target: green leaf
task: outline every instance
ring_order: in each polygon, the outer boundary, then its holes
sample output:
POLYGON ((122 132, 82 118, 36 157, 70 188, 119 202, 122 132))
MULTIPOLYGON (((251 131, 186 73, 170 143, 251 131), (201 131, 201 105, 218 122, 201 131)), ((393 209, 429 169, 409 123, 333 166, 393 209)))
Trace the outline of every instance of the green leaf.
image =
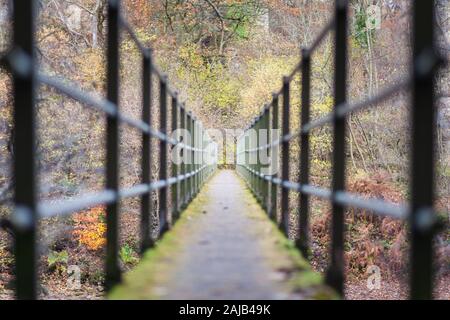
POLYGON ((48 267, 50 268, 55 266, 58 264, 67 264, 68 262, 68 252, 65 250, 59 252, 55 251, 51 251, 48 256, 47 259, 48 267))

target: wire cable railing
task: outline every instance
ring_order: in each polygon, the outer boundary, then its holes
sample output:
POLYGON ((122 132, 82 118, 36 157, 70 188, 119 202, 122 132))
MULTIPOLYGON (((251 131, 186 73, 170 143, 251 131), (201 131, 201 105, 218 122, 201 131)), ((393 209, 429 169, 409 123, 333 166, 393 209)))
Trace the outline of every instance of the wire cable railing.
POLYGON ((181 211, 196 195, 206 180, 216 168, 217 146, 209 137, 201 122, 179 101, 177 93, 170 89, 167 78, 153 62, 151 49, 142 43, 120 10, 120 1, 109 0, 107 8, 108 25, 107 46, 107 98, 100 98, 82 90, 65 80, 50 76, 38 71, 35 55, 35 35, 36 15, 38 3, 34 0, 15 0, 14 4, 13 17, 14 32, 12 50, 4 59, 13 77, 14 91, 14 124, 15 128, 14 143, 14 174, 15 180, 14 201, 15 207, 11 219, 15 237, 15 274, 16 296, 20 299, 37 299, 37 228, 39 219, 72 214, 97 205, 106 205, 106 288, 110 289, 122 279, 119 264, 119 205, 121 200, 140 196, 141 204, 141 252, 154 245, 151 228, 153 224, 151 193, 158 192, 159 201, 158 212, 159 237, 170 228, 168 215, 172 215, 172 223, 178 218, 181 211), (35 91, 39 84, 53 88, 63 94, 105 114, 107 118, 106 131, 106 187, 101 191, 68 199, 41 202, 37 200, 36 138, 35 91), (126 31, 138 48, 142 61, 142 116, 140 120, 130 118, 120 110, 119 89, 120 30, 126 31), (140 131, 142 135, 141 164, 141 180, 139 184, 125 188, 119 186, 119 166, 121 162, 119 154, 119 127, 122 123, 140 131), (159 129, 152 128, 153 76, 159 82, 159 129), (152 181, 152 138, 159 140, 158 181, 152 181), (169 163, 169 146, 173 146, 187 160, 181 163, 173 161, 169 163), (191 138, 180 141, 171 137, 169 130, 184 129, 191 138), (171 203, 172 213, 168 212, 171 203))
POLYGON ((434 1, 413 1, 413 47, 412 74, 398 79, 395 84, 366 99, 353 103, 347 102, 347 77, 348 1, 336 0, 334 16, 321 31, 310 47, 303 49, 300 62, 289 75, 283 78, 282 88, 273 95, 271 103, 266 105, 237 141, 236 154, 237 168, 271 218, 277 220, 278 207, 280 207, 280 221, 276 221, 288 237, 290 232, 289 191, 299 192, 299 213, 296 217, 298 226, 296 244, 306 258, 310 255, 310 232, 309 221, 311 196, 329 201, 332 206, 331 249, 331 259, 326 276, 326 282, 342 295, 344 290, 344 216, 346 207, 365 209, 376 215, 402 220, 409 224, 410 236, 410 297, 414 299, 432 299, 432 242, 439 223, 433 210, 434 184, 434 155, 435 107, 433 85, 435 73, 442 61, 433 42, 434 22, 434 1), (345 191, 346 132, 347 116, 385 101, 406 88, 412 91, 410 118, 412 123, 411 139, 412 143, 410 170, 411 174, 410 184, 411 196, 409 204, 393 204, 379 199, 367 199, 361 195, 345 191), (334 107, 332 112, 316 120, 310 120, 311 96, 311 56, 331 31, 334 33, 334 107), (325 189, 310 184, 310 137, 315 129, 329 124, 333 125, 332 184, 331 189, 325 189), (301 73, 300 115, 300 130, 290 133, 290 84, 297 73, 301 73), (290 181, 289 158, 290 141, 300 138, 299 181, 290 181), (275 159, 278 155, 278 146, 281 146, 281 174, 278 173, 278 163, 275 159), (261 139, 260 130, 266 130, 266 139, 261 139), (263 155, 269 157, 269 163, 261 162, 263 155), (277 138, 274 133, 281 129, 281 137, 277 138), (279 120, 280 103, 281 99, 281 124, 279 120))

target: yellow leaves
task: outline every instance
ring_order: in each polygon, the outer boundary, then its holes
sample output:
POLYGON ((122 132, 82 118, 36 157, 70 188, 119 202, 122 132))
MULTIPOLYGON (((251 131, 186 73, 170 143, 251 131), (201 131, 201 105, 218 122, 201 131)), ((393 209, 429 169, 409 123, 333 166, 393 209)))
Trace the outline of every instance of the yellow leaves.
POLYGON ((193 69, 199 69, 203 67, 203 59, 202 57, 197 50, 196 46, 192 44, 188 44, 181 47, 180 48, 178 54, 181 61, 185 66, 190 68, 193 69))
MULTIPOLYGON (((141 52, 136 43, 129 35, 128 33, 125 33, 120 45, 121 54, 126 55, 132 54, 141 56, 141 52)), ((158 36, 150 34, 147 30, 140 28, 134 28, 135 35, 140 42, 145 46, 151 47, 150 43, 156 40, 158 36)))
POLYGON ((8 252, 6 246, 0 245, 0 265, 4 266, 9 265, 12 263, 13 263, 13 259, 12 255, 8 252))
POLYGON ((105 208, 102 206, 96 207, 80 213, 76 214, 73 219, 75 226, 73 234, 80 244, 86 246, 90 250, 95 251, 101 248, 105 245, 106 241, 105 236, 106 229, 106 225, 104 222, 105 208))
MULTIPOLYGON (((294 56, 283 59, 279 57, 269 56, 262 59, 256 59, 249 62, 248 67, 249 80, 246 85, 242 90, 241 97, 244 108, 245 116, 248 119, 254 116, 263 105, 270 100, 272 91, 278 90, 281 86, 281 80, 282 76, 288 74, 295 64, 298 57, 294 56)), ((298 99, 294 94, 292 98, 292 103, 297 103, 298 99)), ((291 89, 296 90, 296 88, 291 89)))
POLYGON ((323 100, 319 102, 313 103, 311 108, 313 115, 313 117, 318 117, 323 116, 331 112, 332 110, 333 105, 334 101, 332 97, 328 96, 323 99, 323 100))
POLYGON ((215 108, 232 110, 238 105, 239 101, 239 83, 236 79, 232 78, 226 73, 221 69, 216 69, 211 73, 211 77, 205 79, 208 86, 209 90, 204 93, 204 100, 207 105, 217 107, 215 108))
POLYGON ((100 49, 91 48, 86 50, 75 58, 75 62, 78 66, 79 74, 78 79, 85 83, 96 83, 97 85, 104 82, 105 76, 105 69, 103 55, 100 49))
POLYGON ((10 79, 8 75, 7 77, 5 73, 2 73, 0 77, 0 92, 3 93, 7 91, 11 85, 10 79))
MULTIPOLYGON (((13 99, 9 99, 12 97, 11 88, 12 90, 12 85, 10 76, 6 73, 2 72, 0 72, 0 100, 4 102, 8 102, 13 99)), ((0 119, 9 119, 10 115, 10 111, 9 108, 1 108, 0 111, 0 119)))

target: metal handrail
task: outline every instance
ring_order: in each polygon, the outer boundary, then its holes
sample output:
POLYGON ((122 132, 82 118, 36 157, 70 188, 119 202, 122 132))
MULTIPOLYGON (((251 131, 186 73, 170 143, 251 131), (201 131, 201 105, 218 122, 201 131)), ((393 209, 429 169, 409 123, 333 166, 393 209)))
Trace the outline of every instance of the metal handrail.
MULTIPOLYGON (((346 102, 347 78, 348 1, 336 0, 334 16, 326 25, 309 47, 303 49, 300 62, 288 76, 283 78, 283 87, 273 94, 271 103, 265 105, 238 139, 236 150, 237 170, 244 178, 270 217, 276 221, 287 236, 290 232, 289 191, 298 192, 300 196, 296 244, 306 258, 310 257, 310 239, 309 216, 310 196, 328 200, 332 205, 331 261, 326 276, 326 282, 342 294, 344 279, 344 208, 351 207, 366 210, 376 215, 409 222, 411 247, 410 297, 414 299, 432 298, 432 241, 438 224, 433 211, 433 151, 435 123, 434 117, 435 103, 433 99, 433 78, 441 61, 433 42, 434 14, 434 1, 413 1, 414 32, 412 74, 398 79, 393 84, 369 98, 353 103, 346 102), (408 204, 395 204, 379 199, 370 199, 345 191, 345 141, 347 116, 385 101, 405 89, 411 89, 412 146, 410 187, 412 196, 408 204), (312 54, 331 31, 335 32, 334 111, 316 120, 310 120, 311 66, 312 54), (313 129, 332 124, 333 144, 333 158, 332 185, 330 189, 310 185, 310 135, 313 129), (290 133, 290 84, 297 72, 301 72, 301 125, 299 130, 290 133), (296 138, 300 138, 300 178, 298 182, 290 181, 289 162, 289 143, 296 138), (281 146, 281 176, 276 169, 268 174, 262 171, 268 168, 275 169, 273 163, 262 163, 259 153, 264 152, 264 156, 274 156, 281 146), (282 130, 281 138, 264 144, 257 134, 250 134, 249 130, 282 130), (281 220, 277 219, 278 203, 281 203, 281 220), (280 128, 279 118, 279 98, 282 99, 280 128), (278 191, 282 194, 279 200, 278 191)), ((274 136, 268 132, 267 141, 274 136)))
POLYGON ((101 98, 80 89, 69 81, 45 74, 38 70, 34 55, 35 15, 37 0, 14 0, 14 28, 13 47, 10 54, 4 59, 8 64, 14 82, 14 121, 15 129, 14 144, 15 208, 11 219, 15 235, 16 296, 20 299, 35 299, 37 295, 37 228, 39 219, 70 215, 93 206, 106 205, 106 290, 110 289, 122 279, 119 266, 118 228, 119 204, 122 199, 133 197, 141 197, 141 252, 152 246, 155 239, 151 238, 152 212, 151 192, 159 192, 159 236, 169 229, 169 214, 173 223, 177 220, 181 211, 189 204, 216 167, 216 162, 210 163, 207 155, 217 149, 198 119, 179 102, 177 93, 169 87, 167 78, 153 62, 151 48, 146 47, 126 19, 121 15, 120 1, 108 0, 107 13, 108 17, 107 58, 107 98, 101 98), (50 87, 86 106, 104 113, 107 117, 106 140, 106 187, 101 191, 68 199, 41 202, 37 201, 36 170, 35 88, 40 84, 50 87), (142 61, 142 119, 138 120, 129 117, 120 111, 118 77, 119 79, 120 39, 119 35, 121 27, 126 31, 138 48, 142 61), (142 171, 141 183, 125 188, 119 186, 119 124, 126 124, 142 133, 141 167, 142 171), (153 91, 152 78, 154 74, 159 82, 159 129, 153 128, 151 123, 153 91), (198 161, 178 164, 172 161, 170 177, 168 171, 169 145, 175 146, 179 151, 187 154, 189 159, 198 161), (159 176, 157 181, 152 181, 152 138, 159 140, 159 176), (188 131, 192 139, 183 143, 169 136, 168 115, 171 111, 171 130, 181 128, 188 131), (171 201, 171 214, 169 210, 169 201, 171 201))

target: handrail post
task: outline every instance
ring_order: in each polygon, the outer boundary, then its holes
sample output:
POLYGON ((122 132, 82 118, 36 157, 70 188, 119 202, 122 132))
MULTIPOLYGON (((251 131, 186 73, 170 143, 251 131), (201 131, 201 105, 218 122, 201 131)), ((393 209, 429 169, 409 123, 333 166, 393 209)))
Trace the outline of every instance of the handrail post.
MULTIPOLYGON (((178 178, 179 174, 179 166, 175 158, 171 157, 171 165, 172 177, 176 177, 177 181, 172 186, 172 224, 178 218, 179 212, 179 182, 178 178)), ((173 136, 173 134, 178 128, 178 112, 179 114, 178 96, 176 92, 175 92, 172 98, 171 105, 171 112, 172 110, 171 118, 171 122, 172 138, 178 138, 173 136)), ((172 156, 177 152, 177 146, 173 146, 172 156)))
POLYGON ((202 187, 203 183, 203 178, 204 170, 202 170, 204 157, 203 149, 204 151, 204 138, 205 130, 203 126, 203 124, 201 124, 199 134, 199 146, 200 150, 199 153, 199 169, 201 170, 199 174, 199 189, 202 187))
MULTIPOLYGON (((266 145, 270 144, 270 106, 266 105, 264 112, 264 129, 266 130, 265 135, 265 143, 266 145)), ((268 212, 270 203, 270 197, 269 180, 263 179, 264 185, 264 192, 263 203, 265 211, 268 212)), ((264 151, 265 158, 267 162, 265 166, 266 175, 265 175, 267 179, 269 177, 270 169, 270 148, 266 147, 264 151)))
MULTIPOLYGON (((302 49, 302 64, 301 70, 302 74, 301 97, 301 130, 310 120, 310 93, 311 77, 310 54, 307 49, 302 49)), ((310 253, 309 250, 309 196, 303 192, 300 192, 299 201, 299 206, 300 210, 299 215, 299 237, 297 245, 305 258, 308 258, 310 253)), ((309 158, 310 150, 310 137, 309 132, 301 132, 300 139, 300 186, 309 185, 310 160, 309 158)))
POLYGON ((204 124, 200 123, 198 137, 198 144, 199 149, 198 154, 199 154, 198 159, 199 157, 198 166, 199 170, 201 170, 198 175, 199 175, 198 184, 198 188, 200 191, 200 187, 201 189, 203 178, 202 180, 203 174, 203 170, 201 169, 203 165, 203 147, 204 149, 203 142, 204 142, 203 139, 204 130, 203 125, 204 124))
MULTIPOLYGON (((159 222, 160 236, 164 233, 169 229, 168 220, 168 196, 167 196, 169 187, 167 184, 167 149, 168 145, 167 140, 161 139, 159 144, 160 148, 159 161, 160 168, 159 175, 159 180, 164 181, 166 185, 160 188, 159 193, 159 222)), ((164 74, 164 76, 160 78, 160 118, 159 120, 160 132, 167 137, 167 78, 164 74)))
POLYGON ((435 111, 434 88, 434 77, 439 60, 434 44, 434 11, 435 1, 417 1, 413 1, 413 72, 414 78, 412 94, 412 108, 411 112, 412 130, 411 194, 410 235, 411 239, 410 261, 411 265, 410 276, 410 298, 415 299, 431 299, 433 274, 432 269, 433 247, 432 243, 436 218, 433 209, 434 187, 434 152, 435 111))
POLYGON ((244 164, 243 157, 244 153, 243 140, 244 132, 243 132, 237 141, 237 145, 236 152, 237 150, 236 161, 236 168, 242 176, 243 173, 243 169, 242 167, 244 164))
POLYGON ((35 148, 36 139, 35 116, 35 56, 34 49, 35 43, 34 39, 36 2, 32 0, 14 1, 14 50, 10 57, 12 64, 19 63, 18 59, 23 58, 29 59, 25 63, 29 67, 24 74, 13 68, 14 96, 14 175, 15 179, 14 190, 14 198, 15 206, 12 221, 14 225, 15 233, 14 249, 15 253, 16 297, 20 299, 36 299, 37 295, 36 285, 37 279, 36 244, 36 227, 37 223, 36 202, 36 179, 35 148))
POLYGON ((193 173, 195 170, 195 150, 194 152, 195 144, 195 127, 194 129, 195 124, 194 120, 193 115, 192 113, 189 114, 190 134, 190 148, 191 146, 190 155, 191 153, 190 160, 190 173, 191 175, 189 181, 189 202, 190 200, 191 202, 194 197, 194 181, 195 175, 194 177, 193 173))
POLYGON ((344 270, 344 207, 335 201, 335 194, 340 191, 344 191, 345 187, 345 146, 346 124, 346 117, 338 117, 336 107, 346 102, 347 76, 347 29, 348 0, 336 0, 335 5, 335 64, 334 87, 334 109, 335 115, 333 121, 333 143, 334 147, 333 154, 332 189, 332 223, 331 258, 331 264, 327 273, 326 282, 336 290, 339 294, 343 294, 344 270))
POLYGON ((264 194, 265 196, 264 189, 264 180, 262 174, 262 169, 263 165, 262 160, 262 150, 260 149, 263 144, 263 140, 261 134, 262 130, 264 130, 265 122, 264 113, 262 113, 260 117, 258 131, 258 169, 259 177, 258 175, 259 181, 259 188, 260 202, 263 207, 264 205, 264 194))
MULTIPOLYGON (((255 169, 255 187, 257 200, 260 204, 262 199, 261 188, 261 184, 260 169, 261 165, 260 164, 260 155, 259 150, 256 150, 255 152, 254 150, 256 160, 255 169)), ((260 138, 259 134, 261 127, 262 121, 262 117, 258 115, 255 126, 255 148, 258 149, 260 146, 260 138)))
POLYGON ((181 164, 181 172, 184 178, 181 182, 180 201, 181 205, 181 209, 184 209, 186 205, 187 201, 186 200, 186 196, 187 190, 186 192, 187 181, 185 176, 187 172, 186 167, 187 169, 186 158, 186 153, 187 151, 185 147, 187 138, 186 135, 187 125, 186 127, 187 119, 187 115, 185 110, 185 106, 184 103, 180 111, 180 121, 182 133, 183 141, 182 140, 183 147, 180 151, 180 155, 181 159, 180 158, 181 164))
MULTIPOLYGON (((290 79, 287 77, 283 77, 283 85, 282 92, 283 98, 282 121, 282 156, 282 174, 281 172, 282 182, 289 181, 289 149, 290 145, 288 140, 284 139, 289 133, 290 129, 290 120, 289 122, 290 114, 290 79)), ((290 223, 289 218, 289 189, 281 185, 281 221, 280 226, 283 230, 288 237, 289 235, 289 227, 290 223)))
MULTIPOLYGON (((248 157, 249 163, 249 168, 253 170, 254 168, 254 154, 251 150, 255 147, 254 144, 254 138, 253 140, 254 135, 252 133, 254 129, 253 122, 248 131, 249 133, 248 137, 249 149, 250 149, 248 153, 249 159, 248 157)), ((252 170, 251 172, 249 172, 249 178, 250 183, 251 191, 254 192, 254 174, 252 170)))
MULTIPOLYGON (((109 290, 117 283, 121 281, 121 273, 118 258, 118 234, 119 196, 118 194, 119 188, 119 120, 116 112, 116 116, 107 116, 107 130, 106 135, 107 141, 106 188, 115 192, 115 198, 113 202, 107 205, 107 212, 106 221, 107 227, 106 236, 107 240, 106 249, 106 289, 109 290)), ((119 35, 120 1, 116 0, 108 0, 108 35, 107 58, 107 99, 116 106, 118 113, 119 109, 119 35)))
POLYGON ((193 198, 194 199, 196 191, 195 187, 195 183, 196 175, 194 174, 196 169, 196 153, 195 149, 196 145, 196 122, 194 118, 193 114, 191 114, 191 132, 192 136, 191 137, 192 145, 192 149, 191 153, 192 155, 191 159, 192 163, 191 171, 192 175, 191 180, 191 187, 190 185, 191 193, 191 202, 193 198))
MULTIPOLYGON (((252 134, 253 126, 252 124, 247 131, 247 143, 248 147, 247 158, 248 168, 253 169, 253 165, 254 159, 253 161, 254 156, 251 150, 254 146, 253 145, 254 142, 252 138, 253 136, 252 134)), ((248 178, 250 185, 251 191, 254 192, 253 178, 254 176, 252 171, 247 170, 248 178)))
POLYGON ((202 151, 203 149, 202 156, 202 166, 205 166, 205 169, 201 171, 203 172, 202 177, 202 186, 203 186, 207 178, 208 174, 208 167, 206 167, 210 164, 208 162, 207 153, 206 153, 209 143, 209 137, 208 137, 206 128, 203 128, 202 133, 202 151))
POLYGON ((240 138, 241 149, 240 160, 240 167, 241 173, 244 179, 246 180, 246 168, 247 164, 246 159, 247 159, 246 138, 246 129, 244 129, 240 138))
POLYGON ((257 146, 257 132, 255 135, 256 130, 257 130, 256 126, 257 124, 256 119, 251 126, 250 137, 251 147, 252 151, 250 153, 250 158, 252 171, 251 175, 252 187, 252 191, 256 196, 257 198, 257 178, 256 174, 257 164, 257 154, 254 150, 257 146))
MULTIPOLYGON (((199 168, 202 168, 204 164, 204 153, 203 153, 205 146, 205 142, 203 138, 204 133, 204 129, 202 125, 200 129, 199 143, 199 147, 202 151, 200 153, 199 160, 200 160, 199 164, 199 168)), ((199 184, 199 188, 201 188, 203 184, 204 178, 204 170, 201 169, 200 173, 199 174, 200 180, 199 184)))
MULTIPOLYGON (((272 128, 270 140, 271 144, 275 142, 274 136, 276 131, 277 133, 279 129, 278 115, 279 113, 279 99, 277 94, 272 94, 271 121, 271 128, 272 128)), ((270 203, 268 215, 272 220, 277 221, 277 201, 278 189, 277 184, 272 181, 270 183, 270 203)), ((270 148, 271 166, 272 180, 278 177, 278 171, 279 167, 278 162, 278 154, 279 146, 273 146, 270 148), (278 167, 274 168, 275 164, 278 167)))
MULTIPOLYGON (((198 154, 199 154, 197 150, 198 148, 198 140, 199 124, 198 120, 194 120, 194 149, 195 147, 194 154, 194 171, 196 172, 198 169, 198 154)), ((194 178, 194 195, 197 195, 198 191, 198 173, 195 173, 194 178)))
POLYGON ((192 178, 190 175, 192 171, 192 162, 193 162, 191 149, 189 148, 192 148, 192 123, 191 116, 189 112, 186 112, 186 126, 188 138, 188 141, 186 141, 186 145, 188 145, 189 149, 186 150, 187 154, 186 160, 187 162, 187 173, 189 177, 186 181, 186 206, 190 202, 192 195, 192 178))
POLYGON ((200 157, 201 153, 200 152, 201 146, 200 142, 201 124, 199 120, 198 123, 196 135, 197 146, 196 155, 197 153, 196 162, 196 167, 198 172, 197 171, 196 178, 196 191, 197 195, 200 189, 200 173, 198 170, 199 170, 201 166, 201 161, 200 163, 201 158, 200 157))
MULTIPOLYGON (((142 100, 142 118, 143 122, 151 126, 152 113, 151 112, 152 86, 152 63, 151 50, 148 49, 147 53, 143 55, 143 67, 142 100)), ((141 196, 141 254, 147 249, 153 245, 151 235, 152 216, 151 211, 152 206, 151 201, 151 190, 141 196)), ((151 138, 150 132, 143 132, 142 135, 142 183, 150 186, 151 182, 151 165, 152 161, 151 138)))

